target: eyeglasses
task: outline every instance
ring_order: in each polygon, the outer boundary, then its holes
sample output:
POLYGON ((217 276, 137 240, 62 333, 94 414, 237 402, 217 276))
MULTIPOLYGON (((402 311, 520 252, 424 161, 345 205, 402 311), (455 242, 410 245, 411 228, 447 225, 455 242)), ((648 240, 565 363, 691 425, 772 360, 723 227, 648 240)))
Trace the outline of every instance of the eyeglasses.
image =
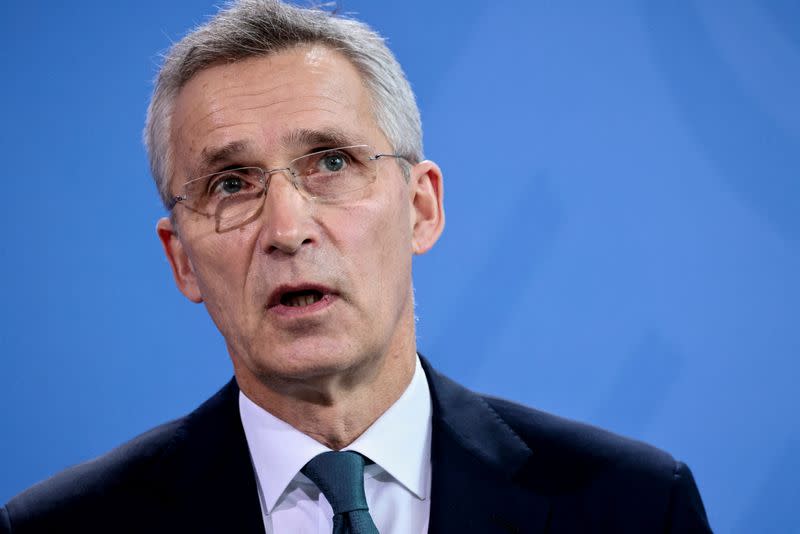
POLYGON ((291 183, 305 198, 323 203, 342 203, 355 200, 359 192, 377 179, 377 160, 388 157, 406 159, 399 155, 375 153, 372 147, 365 145, 356 145, 319 151, 296 158, 290 161, 287 167, 267 170, 256 167, 244 167, 227 170, 192 179, 184 183, 181 194, 171 198, 167 209, 172 210, 179 202, 191 211, 216 219, 216 231, 220 233, 237 228, 253 220, 261 213, 272 175, 276 173, 284 173, 291 183))

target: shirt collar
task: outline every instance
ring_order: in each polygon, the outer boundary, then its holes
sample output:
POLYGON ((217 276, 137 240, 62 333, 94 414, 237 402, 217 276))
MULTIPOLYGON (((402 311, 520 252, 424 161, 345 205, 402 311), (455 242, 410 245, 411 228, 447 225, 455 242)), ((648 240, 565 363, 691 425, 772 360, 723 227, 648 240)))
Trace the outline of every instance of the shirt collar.
MULTIPOLYGON (((420 362, 417 356, 414 374, 410 383, 402 395, 355 441, 343 450, 353 450, 369 458, 420 499, 428 498, 429 486, 432 408, 429 388, 420 362)), ((239 402, 240 415, 256 473, 263 494, 265 509, 270 513, 291 481, 311 458, 330 449, 261 408, 240 391, 239 402)))

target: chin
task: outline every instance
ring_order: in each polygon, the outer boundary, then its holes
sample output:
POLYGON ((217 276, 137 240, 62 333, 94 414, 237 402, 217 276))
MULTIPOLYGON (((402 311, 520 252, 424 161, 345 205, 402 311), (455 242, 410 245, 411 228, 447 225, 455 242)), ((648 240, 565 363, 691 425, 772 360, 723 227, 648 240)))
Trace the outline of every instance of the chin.
POLYGON ((346 372, 365 363, 366 359, 360 351, 354 351, 351 344, 330 342, 326 343, 314 342, 299 342, 295 341, 290 346, 271 348, 268 353, 254 355, 248 367, 254 370, 256 375, 263 380, 278 379, 297 381, 308 380, 346 372))

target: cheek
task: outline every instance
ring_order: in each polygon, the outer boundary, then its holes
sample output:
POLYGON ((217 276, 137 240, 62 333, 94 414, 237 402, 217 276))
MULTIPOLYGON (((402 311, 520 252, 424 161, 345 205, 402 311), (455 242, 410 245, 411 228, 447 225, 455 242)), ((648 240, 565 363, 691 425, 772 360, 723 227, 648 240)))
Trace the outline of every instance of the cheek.
POLYGON ((195 270, 201 291, 207 304, 219 308, 227 308, 236 304, 235 300, 239 298, 246 282, 253 237, 238 231, 234 231, 224 234, 212 234, 199 241, 191 252, 194 260, 195 270))
POLYGON ((405 197, 396 194, 393 198, 385 198, 383 202, 367 203, 351 206, 340 211, 338 215, 342 217, 336 224, 340 241, 340 251, 342 256, 352 269, 354 283, 361 288, 363 296, 388 302, 392 302, 407 292, 410 285, 411 257, 411 233, 408 210, 404 203, 405 197))
POLYGON ((388 263, 411 246, 407 199, 394 190, 392 195, 385 195, 375 200, 341 207, 336 214, 337 220, 332 223, 337 230, 339 240, 348 253, 344 257, 360 258, 365 261, 369 258, 374 262, 383 259, 388 263))

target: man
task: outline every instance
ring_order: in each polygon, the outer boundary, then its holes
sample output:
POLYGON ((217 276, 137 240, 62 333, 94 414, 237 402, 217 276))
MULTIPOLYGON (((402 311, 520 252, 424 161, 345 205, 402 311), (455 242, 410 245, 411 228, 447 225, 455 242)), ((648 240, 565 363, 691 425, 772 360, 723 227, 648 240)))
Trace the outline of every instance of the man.
POLYGON ((444 228, 442 173, 434 163, 423 159, 419 117, 412 92, 398 64, 378 36, 361 23, 271 1, 246 0, 233 5, 174 45, 164 61, 149 110, 145 135, 155 181, 170 214, 156 228, 180 291, 193 302, 203 302, 225 339, 236 378, 189 416, 156 428, 104 456, 64 472, 12 499, 0 512, 0 532, 710 532, 701 501, 688 467, 652 447, 504 401, 474 394, 435 372, 416 352, 411 258, 432 248, 444 228))

